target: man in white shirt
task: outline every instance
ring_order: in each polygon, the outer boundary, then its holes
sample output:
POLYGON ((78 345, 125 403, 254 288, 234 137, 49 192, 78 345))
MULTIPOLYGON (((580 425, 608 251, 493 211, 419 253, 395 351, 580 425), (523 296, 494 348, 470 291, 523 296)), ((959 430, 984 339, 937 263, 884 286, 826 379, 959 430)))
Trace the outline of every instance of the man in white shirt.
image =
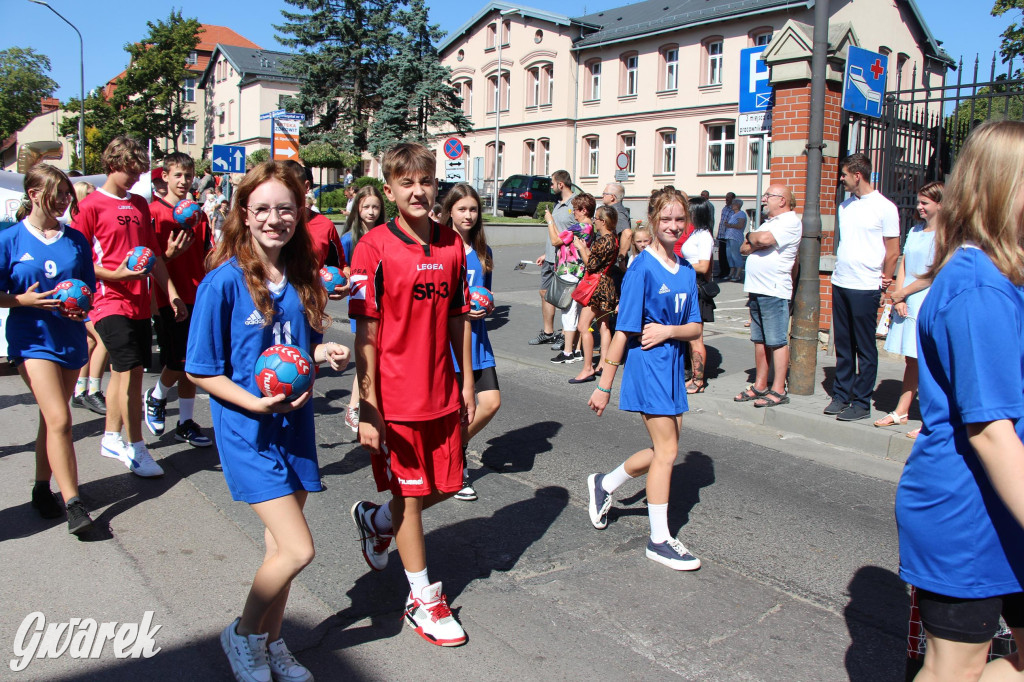
POLYGON ((836 363, 833 399, 823 412, 842 421, 860 420, 870 417, 870 402, 877 374, 877 350, 875 332, 881 293, 891 284, 899 254, 900 223, 897 207, 871 185, 871 161, 864 153, 854 153, 843 161, 841 178, 850 196, 838 209, 838 244, 835 269, 831 277, 836 363))
POLYGON ((738 402, 754 400, 754 407, 769 407, 787 403, 791 400, 785 390, 790 355, 788 345, 788 332, 793 284, 792 274, 802 236, 801 220, 794 210, 796 206, 795 196, 789 188, 780 184, 771 184, 760 199, 769 218, 758 228, 748 233, 740 249, 742 255, 747 256, 744 285, 751 317, 751 339, 754 344, 755 382, 733 399, 738 402), (774 368, 772 387, 768 388, 769 371, 774 368))

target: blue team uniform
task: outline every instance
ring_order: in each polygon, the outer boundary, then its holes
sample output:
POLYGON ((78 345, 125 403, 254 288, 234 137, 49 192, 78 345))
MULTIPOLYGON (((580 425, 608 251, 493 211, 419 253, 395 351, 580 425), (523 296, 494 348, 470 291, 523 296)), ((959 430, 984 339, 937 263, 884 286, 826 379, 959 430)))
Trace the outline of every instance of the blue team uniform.
MULTIPOLYGON (((236 259, 232 258, 206 275, 199 287, 193 312, 186 359, 186 372, 210 376, 223 374, 253 395, 261 395, 255 381, 254 368, 260 353, 276 343, 295 345, 310 352, 323 336, 310 327, 295 289, 288 283, 280 293, 271 292, 275 308, 275 317, 272 325, 265 325, 246 287, 244 277, 236 259)), ((321 491, 321 486, 316 449, 312 400, 299 410, 286 414, 255 415, 211 395, 211 417, 217 438, 223 472, 233 499, 252 504, 284 496, 299 490, 321 491)))
MULTIPOLYGON (((83 280, 94 292, 96 286, 95 273, 92 263, 92 253, 88 243, 81 233, 62 226, 57 236, 50 240, 45 240, 29 229, 23 221, 0 232, 0 290, 15 295, 23 293, 34 283, 39 283, 38 292, 50 291, 61 281, 73 278, 83 280)), ((45 359, 69 369, 80 369, 88 360, 87 338, 84 322, 70 320, 56 311, 48 311, 31 307, 11 308, 7 324, 6 333, 9 357, 45 359)))
MULTIPOLYGON (((352 232, 349 231, 341 235, 340 239, 345 258, 345 261, 348 265, 352 263, 353 244, 352 243, 352 232)), ((356 322, 354 319, 350 319, 350 327, 351 333, 356 334, 356 322)))
POLYGON ((960 248, 937 275, 920 310, 918 324, 919 396, 924 425, 901 476, 896 495, 901 577, 912 585, 951 597, 977 599, 1020 592, 1024 583, 1024 531, 995 492, 968 438, 966 425, 1008 419, 1014 426, 1018 438, 1024 438, 1024 288, 1014 286, 980 249, 960 248))
MULTIPOLYGON (((645 323, 652 322, 672 326, 701 322, 695 272, 690 264, 676 256, 675 268, 671 269, 646 249, 636 257, 623 278, 616 329, 628 333, 641 333, 645 323)), ((688 344, 675 340, 669 340, 648 350, 641 350, 640 336, 630 336, 627 345, 619 402, 620 409, 651 415, 678 415, 688 411, 685 381, 684 354, 688 344)))
MULTIPOLYGON (((487 331, 485 318, 470 321, 472 336, 471 342, 472 356, 472 369, 476 371, 496 366, 495 360, 487 331)), ((488 290, 492 290, 492 271, 485 274, 483 266, 476 251, 470 249, 466 254, 468 286, 482 286, 488 290)), ((453 360, 458 368, 458 359, 453 350, 453 360)), ((492 253, 490 247, 487 248, 488 256, 492 253)))

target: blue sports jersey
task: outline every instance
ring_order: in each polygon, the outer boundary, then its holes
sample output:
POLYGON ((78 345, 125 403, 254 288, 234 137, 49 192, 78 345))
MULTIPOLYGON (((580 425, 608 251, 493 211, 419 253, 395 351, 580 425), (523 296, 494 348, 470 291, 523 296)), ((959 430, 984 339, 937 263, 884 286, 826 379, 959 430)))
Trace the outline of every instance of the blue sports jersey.
MULTIPOLYGON (((475 371, 495 366, 496 364, 491 345, 489 339, 485 319, 470 320, 472 336, 471 342, 472 356, 472 369, 475 371)), ((492 283, 492 272, 485 272, 478 255, 473 249, 466 250, 467 274, 468 286, 482 286, 491 291, 492 283)), ((453 349, 453 361, 458 369, 458 359, 453 349)), ((490 247, 486 251, 493 257, 490 247)))
MULTIPOLYGON (((676 257, 675 267, 671 268, 646 249, 638 255, 626 273, 622 285, 616 329, 627 333, 641 333, 645 323, 652 322, 672 326, 701 322, 695 272, 689 263, 676 257)), ((628 338, 619 402, 620 409, 651 415, 678 415, 689 410, 685 382, 684 356, 687 346, 685 342, 670 340, 646 351, 641 349, 639 335, 628 338)))
MULTIPOLYGON (((63 226, 56 237, 46 240, 21 222, 0 233, 0 290, 15 295, 23 293, 34 283, 39 283, 38 292, 49 291, 62 281, 72 278, 83 280, 94 292, 96 286, 95 273, 92 263, 92 253, 88 243, 81 233, 63 226)), ((30 307, 11 308, 7 324, 6 333, 10 356, 17 358, 35 358, 49 360, 69 369, 80 369, 88 360, 85 323, 71 320, 56 312, 30 307)))
MULTIPOLYGON (((322 341, 322 335, 310 327, 295 289, 288 283, 280 294, 272 293, 276 312, 272 324, 266 325, 246 287, 244 275, 234 257, 206 275, 198 289, 196 303, 192 313, 186 360, 186 372, 209 376, 224 375, 253 395, 261 395, 255 380, 254 368, 260 354, 274 344, 283 343, 299 346, 312 354, 313 347, 322 341)), ((298 490, 319 491, 321 487, 317 460, 312 400, 299 410, 286 414, 256 415, 211 395, 211 413, 224 475, 234 499, 254 503, 277 498, 298 490)))
MULTIPOLYGON (((352 264, 352 254, 353 250, 352 237, 352 231, 345 232, 340 238, 346 262, 348 264, 352 264)), ((350 319, 350 329, 352 334, 356 334, 356 323, 354 319, 350 319)))
POLYGON ((1018 438, 1024 438, 1024 290, 1013 285, 979 248, 960 248, 938 273, 920 310, 918 320, 918 353, 920 406, 924 424, 901 475, 896 496, 896 513, 899 535, 901 577, 910 584, 951 597, 979 599, 1021 591, 1024 580, 1024 532, 995 492, 968 438, 966 425, 1006 419, 1013 423, 1018 438))

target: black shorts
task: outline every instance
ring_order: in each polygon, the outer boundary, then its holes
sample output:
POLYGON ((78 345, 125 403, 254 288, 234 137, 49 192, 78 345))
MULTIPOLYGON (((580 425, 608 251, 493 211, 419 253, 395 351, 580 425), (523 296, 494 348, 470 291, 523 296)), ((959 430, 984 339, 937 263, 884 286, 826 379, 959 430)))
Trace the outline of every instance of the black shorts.
POLYGON ((179 322, 175 320, 175 313, 171 306, 160 307, 156 321, 156 335, 160 350, 160 361, 163 367, 173 371, 184 371, 189 329, 193 305, 187 305, 189 316, 183 321, 179 322))
MULTIPOLYGON (((494 366, 473 371, 475 388, 475 392, 478 393, 486 391, 499 390, 499 387, 495 368, 494 366)), ((457 380, 460 386, 462 385, 462 373, 457 373, 457 380)))
POLYGON ((917 593, 918 605, 922 623, 926 631, 932 635, 949 641, 978 644, 990 641, 999 629, 1000 614, 1010 628, 1024 627, 1024 592, 978 599, 949 597, 918 588, 917 593))
POLYGON ((96 322, 94 328, 108 350, 112 371, 125 372, 141 366, 145 367, 149 365, 151 355, 152 337, 151 327, 149 318, 134 320, 121 315, 110 315, 96 322))

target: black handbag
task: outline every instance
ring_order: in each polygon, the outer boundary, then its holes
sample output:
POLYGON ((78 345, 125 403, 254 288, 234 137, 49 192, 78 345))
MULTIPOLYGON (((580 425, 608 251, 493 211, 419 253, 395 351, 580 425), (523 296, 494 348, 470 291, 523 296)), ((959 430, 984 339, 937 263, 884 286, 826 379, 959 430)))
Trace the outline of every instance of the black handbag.
POLYGON ((701 298, 710 302, 720 293, 720 286, 713 281, 698 281, 699 295, 701 298))

